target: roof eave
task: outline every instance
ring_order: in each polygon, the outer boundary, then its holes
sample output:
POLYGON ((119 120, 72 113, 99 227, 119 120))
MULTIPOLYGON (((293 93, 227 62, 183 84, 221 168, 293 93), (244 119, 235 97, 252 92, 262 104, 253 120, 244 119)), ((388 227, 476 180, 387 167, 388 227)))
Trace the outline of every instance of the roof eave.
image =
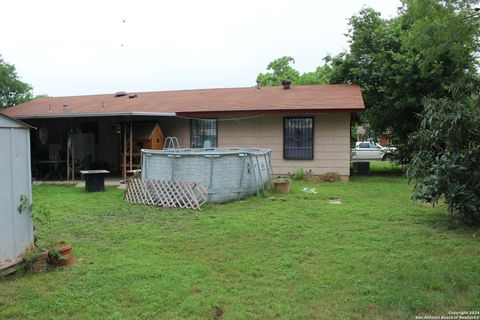
POLYGON ((17 119, 37 119, 60 118, 74 118, 97 117, 101 117, 124 116, 150 116, 167 117, 171 117, 176 116, 176 112, 107 112, 102 112, 98 113, 85 113, 51 114, 52 113, 46 114, 38 114, 11 116, 17 119))
POLYGON ((209 116, 218 115, 218 116, 225 115, 233 115, 231 114, 240 115, 256 115, 260 114, 264 115, 273 114, 293 114, 297 113, 301 114, 324 113, 335 113, 339 112, 344 113, 360 112, 364 112, 365 108, 331 108, 327 109, 294 109, 260 110, 242 110, 220 111, 202 111, 180 112, 175 113, 178 116, 192 116, 211 115, 209 116))
POLYGON ((37 128, 26 123, 22 121, 21 121, 17 118, 12 117, 4 114, 2 113, 0 113, 0 115, 17 123, 20 125, 29 129, 33 129, 36 130, 37 128))

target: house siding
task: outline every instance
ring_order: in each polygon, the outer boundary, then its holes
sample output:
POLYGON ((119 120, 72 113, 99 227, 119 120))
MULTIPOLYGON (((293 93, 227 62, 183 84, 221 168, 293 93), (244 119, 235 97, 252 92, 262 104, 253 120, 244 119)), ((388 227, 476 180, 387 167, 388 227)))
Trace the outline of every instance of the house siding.
POLYGON ((218 121, 218 147, 256 147, 272 149, 272 165, 275 174, 285 174, 292 173, 300 167, 317 175, 329 172, 335 172, 347 178, 350 174, 350 113, 323 113, 312 115, 305 115, 288 114, 275 116, 264 116, 233 121, 218 121), (302 117, 309 116, 314 117, 314 160, 283 160, 283 117, 302 117))
POLYGON ((190 148, 190 125, 189 120, 180 118, 168 118, 159 118, 158 121, 161 129, 164 134, 165 138, 170 137, 176 137, 179 142, 179 146, 182 148, 190 148))
MULTIPOLYGON (((317 175, 329 172, 335 172, 347 179, 350 174, 350 113, 322 113, 320 114, 290 114, 270 116, 263 116, 226 121, 221 119, 231 119, 218 117, 218 147, 244 147, 267 148, 272 149, 272 165, 275 174, 285 174, 292 173, 300 167, 317 175), (314 117, 314 160, 283 160, 283 117, 297 117, 314 117)), ((180 147, 185 148, 190 148, 190 120, 181 118, 170 118, 166 119, 158 119, 165 136, 174 136, 179 139, 180 147)))

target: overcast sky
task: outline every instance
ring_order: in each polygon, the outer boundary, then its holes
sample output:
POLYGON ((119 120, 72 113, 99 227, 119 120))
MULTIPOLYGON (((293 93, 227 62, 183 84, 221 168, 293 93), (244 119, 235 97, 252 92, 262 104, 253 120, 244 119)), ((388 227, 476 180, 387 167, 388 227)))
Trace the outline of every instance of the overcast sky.
POLYGON ((347 19, 365 6, 373 7, 385 17, 394 17, 401 0, 346 0, 328 1, 284 0, 154 1, 138 0, 134 1, 86 0, 79 1, 15 0, 1 3, 2 15, 0 19, 0 53, 7 62, 15 65, 21 80, 32 85, 36 94, 47 94, 52 96, 82 95, 125 91, 132 92, 202 88, 254 86, 257 73, 264 72, 268 63, 276 58, 286 55, 293 56, 296 61, 295 68, 302 72, 312 71, 323 63, 322 58, 327 54, 336 54, 347 49, 347 41, 344 35, 348 31, 347 19))

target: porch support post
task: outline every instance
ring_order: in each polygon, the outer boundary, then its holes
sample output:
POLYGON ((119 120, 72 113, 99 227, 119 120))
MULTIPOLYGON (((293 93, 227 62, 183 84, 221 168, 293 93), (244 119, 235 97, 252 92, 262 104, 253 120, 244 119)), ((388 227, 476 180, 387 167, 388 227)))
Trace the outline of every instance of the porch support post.
POLYGON ((123 156, 122 163, 123 161, 122 168, 122 177, 124 181, 126 181, 126 177, 127 153, 127 125, 125 120, 124 119, 123 128, 123 156))
POLYGON ((70 179, 70 148, 69 144, 70 140, 70 134, 67 128, 67 134, 66 145, 67 151, 66 168, 66 180, 69 181, 70 179))
POLYGON ((72 168, 71 173, 72 177, 72 181, 75 181, 75 139, 74 130, 71 135, 71 143, 72 151, 71 156, 72 168))
POLYGON ((130 156, 129 163, 129 170, 133 170, 133 163, 132 165, 133 157, 133 129, 132 122, 130 119, 129 124, 129 158, 130 156))
POLYGON ((67 149, 66 176, 66 180, 69 181, 69 180, 74 181, 75 179, 75 151, 74 134, 74 130, 72 129, 68 129, 67 134, 67 149))

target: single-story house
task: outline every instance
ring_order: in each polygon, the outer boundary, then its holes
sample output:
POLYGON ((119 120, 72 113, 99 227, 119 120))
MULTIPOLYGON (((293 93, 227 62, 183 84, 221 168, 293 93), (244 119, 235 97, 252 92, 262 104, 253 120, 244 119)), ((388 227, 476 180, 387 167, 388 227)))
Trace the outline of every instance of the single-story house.
POLYGON ((142 131, 142 139, 155 139, 157 144, 161 143, 157 137, 177 137, 181 147, 189 148, 206 147, 256 147, 272 149, 272 166, 275 174, 289 174, 300 168, 315 174, 335 172, 347 180, 350 174, 350 134, 351 114, 364 111, 364 104, 359 86, 338 84, 283 87, 258 87, 146 92, 104 94, 98 95, 40 98, 0 111, 9 116, 21 120, 39 129, 32 132, 32 162, 62 167, 67 162, 61 177, 76 171, 72 166, 83 168, 88 165, 106 168, 113 173, 125 176, 127 170, 136 168, 140 149, 146 145, 136 140, 136 132, 142 131), (153 132, 139 128, 150 126, 153 132))

